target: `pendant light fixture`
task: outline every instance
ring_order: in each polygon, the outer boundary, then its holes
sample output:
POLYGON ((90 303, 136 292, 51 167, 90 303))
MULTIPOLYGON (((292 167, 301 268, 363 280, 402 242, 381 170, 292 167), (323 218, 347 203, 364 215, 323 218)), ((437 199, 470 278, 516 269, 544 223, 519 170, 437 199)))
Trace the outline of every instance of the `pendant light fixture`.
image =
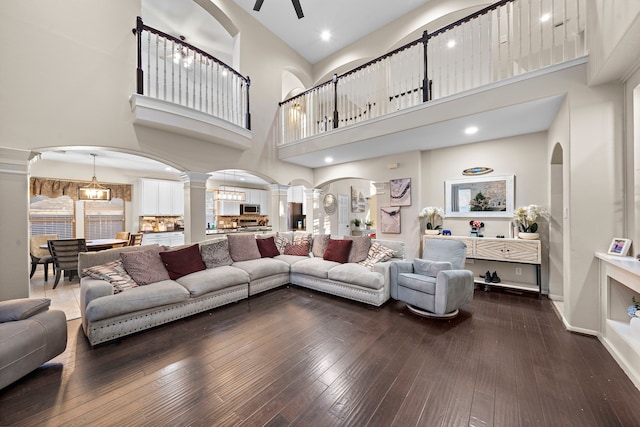
MULTIPOLYGON (((226 171, 223 171, 223 185, 218 189, 214 191, 214 196, 216 200, 235 202, 246 202, 246 193, 242 191, 230 190, 226 188, 226 171)), ((235 177, 235 170, 234 172, 234 179, 235 177)))
POLYGON ((93 157, 93 176, 91 181, 89 185, 85 187, 80 187, 78 190, 78 200, 104 201, 111 201, 111 189, 103 186, 99 183, 96 177, 95 168, 96 158, 97 154, 91 154, 93 157))

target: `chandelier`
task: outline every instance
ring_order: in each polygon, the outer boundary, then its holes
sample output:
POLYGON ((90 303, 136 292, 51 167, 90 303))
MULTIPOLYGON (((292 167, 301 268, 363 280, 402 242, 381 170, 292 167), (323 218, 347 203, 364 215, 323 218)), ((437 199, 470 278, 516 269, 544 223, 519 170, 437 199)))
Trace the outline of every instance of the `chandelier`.
MULTIPOLYGON (((238 202, 242 202, 246 201, 246 192, 233 189, 227 189, 226 182, 226 171, 223 171, 223 184, 220 188, 213 191, 215 200, 226 201, 238 202)), ((235 180, 235 170, 234 172, 234 182, 235 180)))
POLYGON ((104 201, 111 201, 111 189, 103 186, 99 183, 96 177, 95 170, 96 154, 91 154, 93 157, 93 176, 91 181, 88 186, 84 187, 80 187, 78 190, 78 200, 104 201))

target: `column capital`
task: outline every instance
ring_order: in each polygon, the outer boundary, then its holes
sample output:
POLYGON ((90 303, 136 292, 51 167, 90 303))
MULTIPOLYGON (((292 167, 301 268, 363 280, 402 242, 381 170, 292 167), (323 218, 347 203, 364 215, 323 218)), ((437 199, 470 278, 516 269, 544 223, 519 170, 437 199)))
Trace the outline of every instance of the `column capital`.
POLYGON ((179 175, 183 183, 191 182, 190 183, 206 184, 207 180, 212 176, 207 173, 193 172, 184 172, 179 175))

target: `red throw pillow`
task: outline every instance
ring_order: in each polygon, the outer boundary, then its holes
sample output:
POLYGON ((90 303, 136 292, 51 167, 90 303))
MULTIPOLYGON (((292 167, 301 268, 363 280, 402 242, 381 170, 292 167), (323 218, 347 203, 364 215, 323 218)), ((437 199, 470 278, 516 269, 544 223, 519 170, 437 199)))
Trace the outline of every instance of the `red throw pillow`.
POLYGON ((287 243, 284 250, 285 255, 308 256, 309 254, 310 245, 308 241, 305 241, 300 243, 295 244, 287 243))
POLYGON ((349 256, 353 242, 352 240, 345 240, 329 239, 323 257, 324 260, 332 261, 342 263, 348 262, 349 256))
POLYGON ((272 258, 280 254, 280 253, 275 243, 274 237, 270 237, 266 238, 260 238, 256 239, 257 246, 260 253, 263 258, 268 257, 272 258))
POLYGON ((192 273, 207 269, 201 257, 198 244, 195 244, 188 247, 176 250, 166 251, 160 253, 160 256, 169 274, 169 277, 173 280, 192 273))

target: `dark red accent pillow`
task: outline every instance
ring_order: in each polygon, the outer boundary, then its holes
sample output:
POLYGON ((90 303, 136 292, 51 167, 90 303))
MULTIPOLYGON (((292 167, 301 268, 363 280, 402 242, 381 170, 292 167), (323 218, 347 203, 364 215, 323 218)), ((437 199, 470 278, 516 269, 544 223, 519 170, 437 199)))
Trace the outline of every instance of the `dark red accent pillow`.
POLYGON ((345 240, 329 239, 323 257, 324 260, 327 260, 342 263, 347 263, 353 242, 352 240, 345 240))
POLYGON ((284 255, 309 256, 310 245, 309 241, 302 241, 304 242, 293 244, 287 243, 284 250, 284 255))
POLYGON ((274 237, 263 238, 256 239, 258 249, 260 253, 263 258, 268 257, 272 258, 280 254, 280 253, 275 243, 274 237))
POLYGON ((160 252, 160 256, 168 272, 170 279, 174 280, 181 277, 198 271, 205 270, 206 266, 202 260, 198 244, 194 244, 185 248, 175 250, 160 252))

